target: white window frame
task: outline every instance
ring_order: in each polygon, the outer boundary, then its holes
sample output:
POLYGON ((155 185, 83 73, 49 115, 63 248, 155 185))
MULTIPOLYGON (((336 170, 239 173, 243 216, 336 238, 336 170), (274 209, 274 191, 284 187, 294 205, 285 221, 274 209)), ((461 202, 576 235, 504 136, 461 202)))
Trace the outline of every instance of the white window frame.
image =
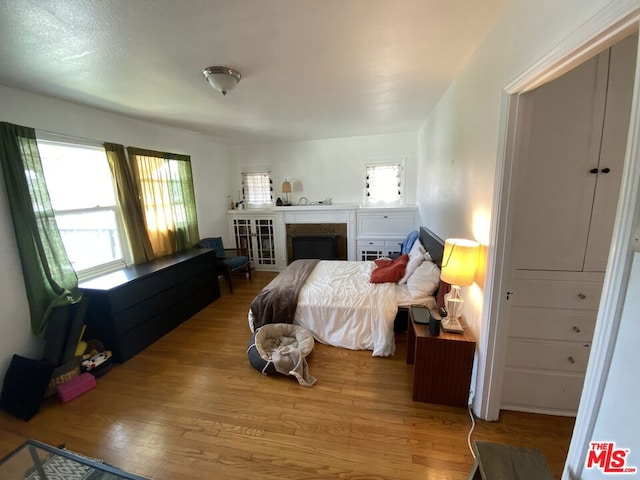
POLYGON ((271 172, 265 169, 263 170, 241 171, 242 181, 242 197, 241 199, 245 208, 266 208, 274 205, 273 196, 273 180, 271 177, 271 172), (269 198, 267 199, 263 193, 261 196, 261 201, 251 201, 251 192, 248 192, 248 185, 246 181, 249 176, 267 176, 268 194, 269 198))
MULTIPOLYGON (((120 245, 120 250, 122 253, 122 258, 112 261, 100 264, 81 270, 75 270, 79 281, 83 281, 92 278, 121 269, 132 263, 132 256, 118 202, 114 184, 112 179, 112 185, 116 202, 114 206, 97 206, 88 208, 70 209, 59 210, 53 209, 54 215, 58 215, 99 212, 112 211, 115 217, 117 230, 116 237, 120 245)), ((38 143, 44 143, 62 145, 68 147, 87 148, 100 149, 104 150, 104 146, 96 142, 92 142, 88 140, 72 138, 49 133, 37 131, 36 136, 38 143)), ((105 161, 107 161, 106 150, 105 152, 105 161)))
POLYGON ((370 207, 379 207, 400 206, 404 205, 406 182, 405 176, 406 166, 406 157, 392 157, 390 158, 370 159, 362 161, 363 194, 363 205, 370 207), (367 180, 367 173, 370 167, 398 166, 400 170, 400 193, 397 199, 392 202, 386 202, 380 201, 376 202, 372 201, 368 195, 367 180))

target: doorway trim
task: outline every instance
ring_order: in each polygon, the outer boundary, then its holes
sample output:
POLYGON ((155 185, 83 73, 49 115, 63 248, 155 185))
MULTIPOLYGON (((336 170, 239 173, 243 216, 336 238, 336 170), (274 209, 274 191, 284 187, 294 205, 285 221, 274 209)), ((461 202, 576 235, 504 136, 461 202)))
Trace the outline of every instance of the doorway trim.
MULTIPOLYGON (((478 365, 478 393, 475 398, 474 409, 479 418, 495 421, 499 417, 508 325, 506 298, 506 284, 510 275, 509 255, 514 201, 511 193, 512 183, 517 164, 514 160, 514 151, 518 136, 520 95, 558 77, 637 30, 640 19, 640 9, 637 0, 608 1, 600 11, 541 59, 505 87, 503 93, 498 156, 496 170, 491 237, 493 241, 489 251, 483 315, 488 320, 480 340, 486 354, 485 361, 478 365)), ((640 141, 640 62, 637 62, 633 101, 624 170, 610 252, 587 372, 571 444, 563 478, 569 478, 570 474, 581 470, 600 406, 619 326, 624 293, 627 285, 632 252, 631 242, 640 211, 637 205, 639 197, 640 141)))

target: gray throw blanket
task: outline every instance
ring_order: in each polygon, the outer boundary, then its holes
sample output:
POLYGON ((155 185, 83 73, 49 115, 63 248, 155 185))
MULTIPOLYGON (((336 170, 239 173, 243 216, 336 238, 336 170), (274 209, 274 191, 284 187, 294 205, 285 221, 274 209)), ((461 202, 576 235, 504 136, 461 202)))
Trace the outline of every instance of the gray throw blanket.
POLYGON ((273 344, 268 348, 272 351, 271 358, 277 371, 282 374, 294 376, 300 385, 308 387, 312 386, 317 380, 309 373, 308 365, 304 353, 298 345, 296 338, 292 337, 284 336, 272 339, 273 344))
POLYGON ((253 314, 253 324, 254 330, 271 323, 293 323, 299 293, 306 280, 313 270, 319 260, 315 259, 297 260, 293 262, 264 288, 253 301, 250 308, 253 314))

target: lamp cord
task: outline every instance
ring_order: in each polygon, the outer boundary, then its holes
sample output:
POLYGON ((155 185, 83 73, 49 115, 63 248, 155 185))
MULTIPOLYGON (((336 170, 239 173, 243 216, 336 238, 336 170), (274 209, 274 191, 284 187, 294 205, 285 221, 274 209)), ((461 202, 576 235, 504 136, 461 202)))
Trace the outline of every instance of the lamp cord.
POLYGON ((475 427, 475 421, 473 413, 471 409, 471 404, 469 404, 468 407, 469 414, 472 422, 471 427, 468 433, 467 439, 468 447, 474 459, 476 458, 476 456, 473 450, 471 443, 471 439, 472 433, 475 427))

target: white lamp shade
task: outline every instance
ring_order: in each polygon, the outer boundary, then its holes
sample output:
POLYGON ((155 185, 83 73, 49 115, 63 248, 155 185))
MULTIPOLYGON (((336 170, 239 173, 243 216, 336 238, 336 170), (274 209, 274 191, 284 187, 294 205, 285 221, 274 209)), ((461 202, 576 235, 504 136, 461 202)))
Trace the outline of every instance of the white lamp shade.
POLYGON ((474 241, 463 239, 447 239, 445 243, 442 263, 441 276, 441 280, 452 285, 467 286, 473 284, 479 253, 479 243, 474 241))

